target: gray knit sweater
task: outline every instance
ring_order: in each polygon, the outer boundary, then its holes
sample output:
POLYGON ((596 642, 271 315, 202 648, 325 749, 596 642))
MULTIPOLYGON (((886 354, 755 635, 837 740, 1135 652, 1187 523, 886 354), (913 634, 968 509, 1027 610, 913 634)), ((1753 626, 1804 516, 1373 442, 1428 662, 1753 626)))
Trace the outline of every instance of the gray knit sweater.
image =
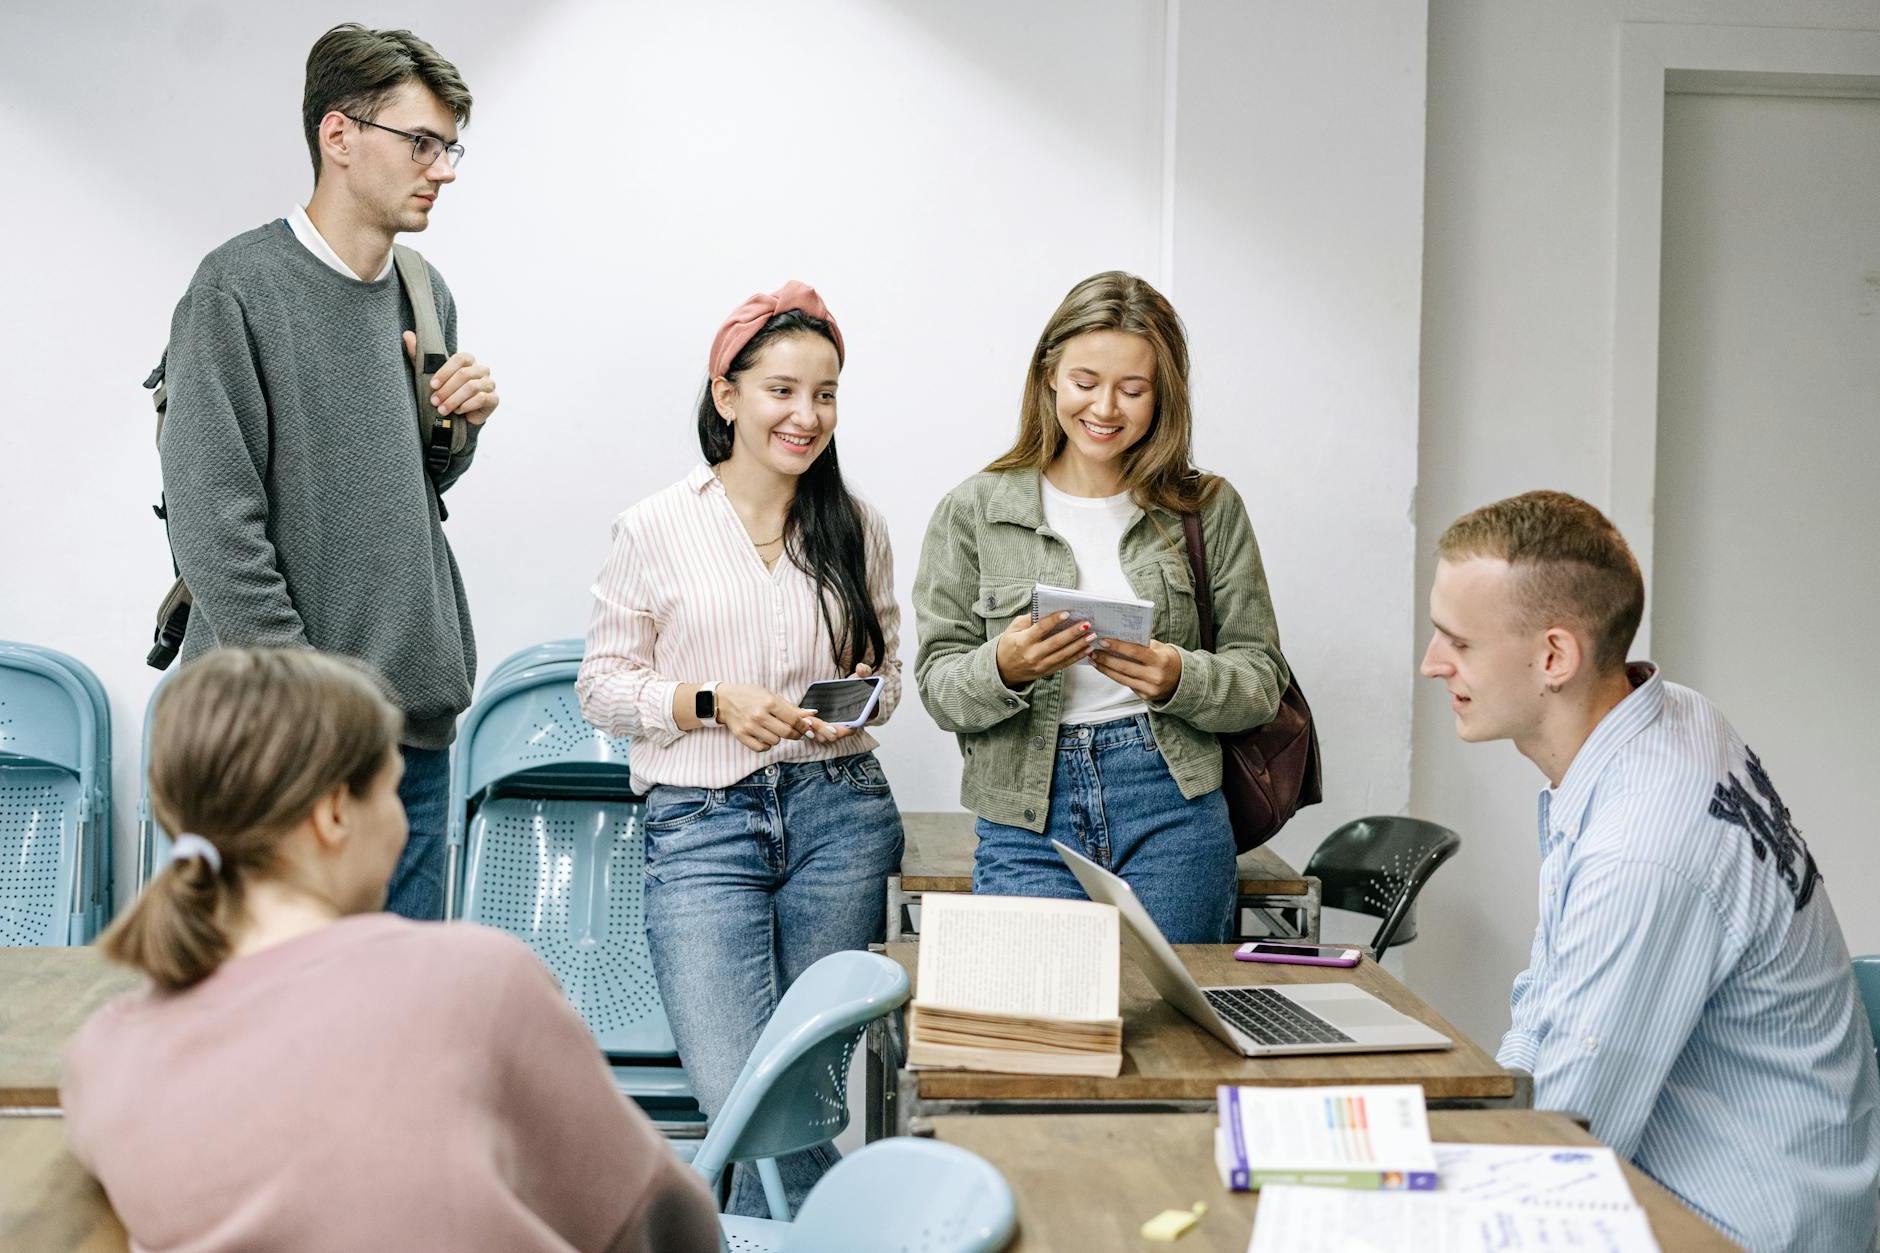
MULTIPOLYGON (((400 334, 414 325, 396 270, 374 283, 342 276, 314 257, 279 220, 236 237, 206 256, 174 314, 167 358, 168 413, 159 444, 173 553, 194 600, 182 653, 185 662, 218 644, 308 647, 359 658, 378 670, 406 715, 405 744, 431 749, 448 745, 473 692, 475 649, 465 592, 422 467, 410 373, 400 334)), ((449 351, 456 351, 455 301, 433 268, 434 295, 449 351)), ((475 451, 476 427, 469 445, 449 466, 445 486, 464 473, 475 451)))

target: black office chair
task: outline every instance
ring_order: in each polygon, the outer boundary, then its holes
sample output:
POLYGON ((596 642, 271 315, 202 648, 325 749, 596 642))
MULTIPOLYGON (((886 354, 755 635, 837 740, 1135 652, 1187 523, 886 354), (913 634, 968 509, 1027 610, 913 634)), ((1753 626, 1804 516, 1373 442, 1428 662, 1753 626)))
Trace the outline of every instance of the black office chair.
POLYGON ((1374 957, 1381 959, 1389 945, 1411 941, 1416 937, 1415 898, 1436 869, 1460 848, 1460 836, 1445 827, 1417 819, 1398 816, 1374 816, 1351 821, 1327 836, 1311 856, 1303 873, 1321 880, 1321 904, 1384 919, 1371 944, 1374 957))

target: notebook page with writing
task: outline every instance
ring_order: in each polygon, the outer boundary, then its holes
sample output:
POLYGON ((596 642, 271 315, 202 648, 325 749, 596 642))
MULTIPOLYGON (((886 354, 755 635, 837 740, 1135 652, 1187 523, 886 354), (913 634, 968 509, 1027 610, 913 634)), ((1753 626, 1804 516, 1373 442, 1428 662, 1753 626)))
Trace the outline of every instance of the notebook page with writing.
POLYGON ((1462 1200, 1499 1202, 1525 1206, 1564 1206, 1580 1208, 1624 1208, 1637 1204, 1614 1151, 1603 1146, 1456 1144, 1434 1144, 1442 1195, 1462 1200))
POLYGON ((972 1011, 1084 1019, 1110 1019, 1119 1016, 1120 930, 1117 911, 1110 905, 1031 898, 929 893, 922 897, 916 1000, 925 1003, 972 1011))
POLYGON ((1581 1253, 1661 1253, 1643 1208, 1635 1206, 1606 1210, 1530 1208, 1487 1202, 1456 1202, 1431 1193, 1374 1192, 1274 1185, 1262 1190, 1248 1253, 1515 1253, 1526 1250, 1549 1253, 1572 1249, 1581 1253))

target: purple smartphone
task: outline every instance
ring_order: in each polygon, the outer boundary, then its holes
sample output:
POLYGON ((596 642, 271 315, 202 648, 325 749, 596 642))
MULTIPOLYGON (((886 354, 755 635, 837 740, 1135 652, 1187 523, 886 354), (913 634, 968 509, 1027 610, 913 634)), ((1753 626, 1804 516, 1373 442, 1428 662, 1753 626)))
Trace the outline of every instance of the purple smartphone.
POLYGON ((1352 967, 1358 964, 1362 953, 1358 948, 1339 945, 1306 945, 1259 941, 1242 944, 1234 953, 1235 960, 1340 967, 1352 967))

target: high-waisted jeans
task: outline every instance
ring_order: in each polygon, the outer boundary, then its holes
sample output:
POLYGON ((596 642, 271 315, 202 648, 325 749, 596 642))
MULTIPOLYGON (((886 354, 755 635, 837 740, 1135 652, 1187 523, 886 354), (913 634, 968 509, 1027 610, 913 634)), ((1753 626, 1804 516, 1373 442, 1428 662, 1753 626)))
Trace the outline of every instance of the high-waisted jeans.
POLYGON ((1156 745, 1146 714, 1095 724, 1064 725, 1060 730, 1045 833, 978 819, 973 885, 975 893, 1085 899, 1084 891, 1050 842, 1056 839, 1126 880, 1171 943, 1223 943, 1232 937, 1237 890, 1236 853, 1224 795, 1218 789, 1191 801, 1183 795, 1156 745))
MULTIPOLYGON (((647 797, 646 914, 653 967, 683 1064, 706 1112, 715 1119, 782 995, 804 970, 829 953, 863 948, 884 936, 886 879, 901 863, 903 833, 899 812, 873 752, 829 760, 767 766, 724 789, 656 785, 647 797)), ((778 1160, 792 1212, 838 1155, 827 1143, 778 1160)), ((737 1167, 728 1212, 761 1217, 769 1214, 756 1170, 737 1167)))

